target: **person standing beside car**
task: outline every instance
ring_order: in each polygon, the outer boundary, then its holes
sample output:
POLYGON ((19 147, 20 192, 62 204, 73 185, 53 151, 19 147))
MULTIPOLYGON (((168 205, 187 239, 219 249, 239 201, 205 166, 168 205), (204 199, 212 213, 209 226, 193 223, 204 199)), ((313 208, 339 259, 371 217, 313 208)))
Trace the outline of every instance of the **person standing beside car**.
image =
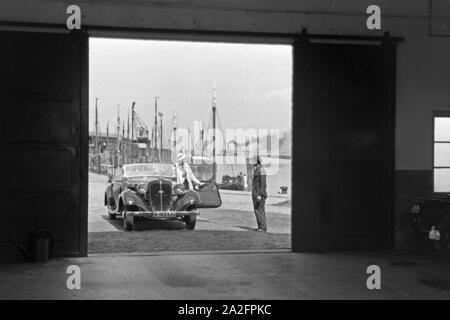
POLYGON ((267 197, 266 184, 266 173, 262 165, 261 158, 258 156, 256 157, 254 173, 252 183, 252 198, 254 210, 257 222, 257 229, 254 231, 261 232, 266 232, 267 228, 265 210, 265 201, 267 197))
POLYGON ((188 164, 184 162, 185 156, 183 152, 179 152, 177 156, 176 171, 177 182, 178 184, 182 184, 185 188, 190 190, 194 190, 194 184, 199 186, 203 186, 204 184, 198 180, 196 176, 193 174, 192 170, 188 164))

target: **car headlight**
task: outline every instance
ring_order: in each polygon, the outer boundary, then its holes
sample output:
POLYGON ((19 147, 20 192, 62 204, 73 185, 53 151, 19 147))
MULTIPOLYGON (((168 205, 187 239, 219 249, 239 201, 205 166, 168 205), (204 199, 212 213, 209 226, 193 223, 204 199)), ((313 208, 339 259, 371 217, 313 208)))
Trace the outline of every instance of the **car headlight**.
POLYGON ((177 195, 181 195, 183 192, 185 188, 184 187, 182 184, 176 184, 173 188, 175 194, 177 195))
POLYGON ((138 191, 138 192, 142 193, 146 193, 148 189, 148 185, 146 183, 143 183, 139 184, 137 189, 138 191))

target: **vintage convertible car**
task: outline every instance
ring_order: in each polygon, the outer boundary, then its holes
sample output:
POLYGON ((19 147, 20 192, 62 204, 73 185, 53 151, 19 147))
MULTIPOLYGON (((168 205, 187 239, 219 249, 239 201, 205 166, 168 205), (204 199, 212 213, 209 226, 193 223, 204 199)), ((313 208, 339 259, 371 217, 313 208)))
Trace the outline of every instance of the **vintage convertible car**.
POLYGON ((182 220, 188 229, 195 229, 196 219, 199 214, 198 208, 216 208, 221 206, 221 200, 216 183, 209 181, 203 181, 203 185, 195 190, 186 190, 183 185, 177 184, 172 164, 152 163, 137 163, 135 164, 127 164, 120 168, 115 169, 113 174, 109 178, 109 183, 105 191, 104 202, 111 220, 115 219, 117 215, 122 215, 124 223, 124 229, 128 231, 133 230, 135 223, 141 219, 173 219, 182 220))

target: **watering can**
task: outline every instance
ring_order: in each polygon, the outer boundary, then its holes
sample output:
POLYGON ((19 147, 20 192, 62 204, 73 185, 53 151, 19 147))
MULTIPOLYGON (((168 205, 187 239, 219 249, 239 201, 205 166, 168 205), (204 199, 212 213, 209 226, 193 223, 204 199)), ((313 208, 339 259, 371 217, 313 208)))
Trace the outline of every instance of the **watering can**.
POLYGON ((25 253, 25 255, 37 262, 47 262, 54 247, 56 242, 55 236, 49 231, 44 229, 40 229, 33 233, 31 237, 31 242, 30 246, 31 250, 25 248, 14 238, 10 234, 9 238, 25 253))

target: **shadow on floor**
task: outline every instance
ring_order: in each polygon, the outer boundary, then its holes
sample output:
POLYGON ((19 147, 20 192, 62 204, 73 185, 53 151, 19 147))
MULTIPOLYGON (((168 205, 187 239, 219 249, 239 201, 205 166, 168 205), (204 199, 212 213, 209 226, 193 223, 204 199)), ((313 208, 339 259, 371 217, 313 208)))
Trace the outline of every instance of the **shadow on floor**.
MULTIPOLYGON (((174 230, 185 229, 185 225, 182 221, 176 220, 154 220, 145 219, 141 220, 138 220, 135 225, 135 230, 174 230)), ((123 224, 123 220, 121 216, 119 216, 114 220, 110 220, 107 215, 102 215, 102 218, 105 220, 118 230, 124 231, 123 224)))
POLYGON ((97 232, 89 233, 88 237, 89 253, 96 253, 146 252, 183 251, 204 251, 227 250, 257 250, 280 249, 290 249, 290 234, 272 233, 264 233, 245 231, 198 230, 175 229, 169 230, 165 229, 153 230, 146 229, 141 231, 138 230, 130 232, 97 232))

